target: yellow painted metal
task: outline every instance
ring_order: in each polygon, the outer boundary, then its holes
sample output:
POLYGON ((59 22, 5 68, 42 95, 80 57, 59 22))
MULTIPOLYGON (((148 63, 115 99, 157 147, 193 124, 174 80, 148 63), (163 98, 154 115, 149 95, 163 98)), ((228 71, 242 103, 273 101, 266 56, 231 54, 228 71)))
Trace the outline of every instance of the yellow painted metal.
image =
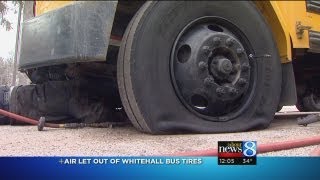
POLYGON ((293 49, 294 48, 309 48, 309 44, 308 31, 306 31, 302 34, 302 38, 300 39, 298 38, 296 28, 296 23, 300 21, 303 26, 309 26, 311 25, 309 19, 308 17, 307 19, 306 2, 304 1, 276 1, 275 3, 277 4, 280 10, 284 18, 285 16, 285 20, 287 27, 287 31, 289 32, 292 42, 293 49))
POLYGON ((70 4, 74 2, 75 1, 36 1, 36 14, 37 16, 50 11, 57 9, 70 4))
POLYGON ((290 62, 292 59, 292 49, 297 48, 309 48, 308 30, 303 31, 302 38, 297 37, 296 23, 300 21, 303 26, 310 26, 313 31, 320 31, 320 14, 311 13, 307 12, 306 7, 306 1, 300 1, 256 1, 255 3, 267 21, 270 26, 280 54, 282 63, 290 62))
POLYGON ((265 18, 270 27, 275 40, 277 45, 281 60, 282 63, 290 62, 292 59, 292 55, 290 39, 290 35, 287 29, 288 29, 284 18, 277 4, 277 2, 273 1, 256 1, 255 3, 262 14, 265 18))

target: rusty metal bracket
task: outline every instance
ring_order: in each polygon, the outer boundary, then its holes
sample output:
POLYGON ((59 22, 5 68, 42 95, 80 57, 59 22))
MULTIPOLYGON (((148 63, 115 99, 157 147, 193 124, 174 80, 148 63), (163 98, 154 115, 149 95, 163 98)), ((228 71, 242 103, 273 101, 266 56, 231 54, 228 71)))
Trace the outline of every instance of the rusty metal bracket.
POLYGON ((298 39, 302 39, 304 31, 307 30, 309 30, 313 27, 309 26, 306 26, 302 25, 301 21, 297 21, 296 24, 296 31, 297 37, 298 39))

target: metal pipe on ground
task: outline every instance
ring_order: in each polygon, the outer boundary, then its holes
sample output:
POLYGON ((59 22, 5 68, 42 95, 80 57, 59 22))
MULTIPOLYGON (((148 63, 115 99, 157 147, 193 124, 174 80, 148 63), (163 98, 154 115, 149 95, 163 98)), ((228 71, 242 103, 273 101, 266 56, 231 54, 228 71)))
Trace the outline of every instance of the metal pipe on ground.
POLYGON ((39 121, 26 117, 13 113, 0 109, 0 114, 16 120, 19 121, 27 123, 33 125, 37 125, 39 131, 42 131, 44 127, 57 128, 66 128, 70 129, 88 127, 113 127, 113 125, 124 125, 128 123, 126 122, 112 122, 92 123, 89 124, 85 123, 71 123, 59 124, 49 123, 45 122, 45 117, 41 117, 39 120, 39 121))

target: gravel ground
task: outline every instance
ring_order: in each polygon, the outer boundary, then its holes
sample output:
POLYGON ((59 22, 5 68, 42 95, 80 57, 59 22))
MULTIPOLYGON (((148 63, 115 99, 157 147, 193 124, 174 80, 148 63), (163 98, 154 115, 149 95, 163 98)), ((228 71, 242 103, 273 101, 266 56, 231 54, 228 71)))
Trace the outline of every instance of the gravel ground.
MULTIPOLYGON (((217 141, 222 140, 255 140, 260 144, 296 139, 319 135, 320 131, 320 123, 311 124, 307 127, 303 127, 296 125, 296 119, 292 118, 275 119, 269 128, 265 130, 241 133, 219 134, 203 134, 173 135, 163 135, 159 136, 140 133, 130 126, 109 128, 95 128, 73 129, 63 130, 65 129, 46 129, 46 131, 39 132, 35 126, 0 126, 0 156, 135 156, 160 155, 186 151, 211 149, 217 147, 217 141)), ((307 156, 317 146, 308 147, 262 154, 259 156, 307 156)), ((297 111, 292 107, 286 107, 281 111, 297 111)))

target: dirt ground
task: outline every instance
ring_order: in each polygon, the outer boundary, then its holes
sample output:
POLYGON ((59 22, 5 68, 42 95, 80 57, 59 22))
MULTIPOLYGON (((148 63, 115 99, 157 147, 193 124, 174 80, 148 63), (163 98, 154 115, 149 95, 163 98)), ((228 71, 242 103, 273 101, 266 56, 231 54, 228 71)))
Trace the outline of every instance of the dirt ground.
MULTIPOLYGON (((177 135, 163 135, 159 136, 144 134, 136 130, 131 126, 108 128, 63 129, 51 129, 47 128, 46 131, 39 132, 35 126, 0 126, 0 156, 137 156, 160 155, 195 150, 205 150, 217 147, 217 141, 228 140, 256 140, 258 144, 277 142, 320 135, 320 123, 315 123, 305 127, 297 126, 295 118, 276 118, 268 129, 257 131, 241 133, 219 134, 199 134, 177 135)), ((308 147, 262 154, 259 156, 307 156, 317 146, 308 147)), ((281 111, 296 111, 295 107, 286 107, 281 111)))

